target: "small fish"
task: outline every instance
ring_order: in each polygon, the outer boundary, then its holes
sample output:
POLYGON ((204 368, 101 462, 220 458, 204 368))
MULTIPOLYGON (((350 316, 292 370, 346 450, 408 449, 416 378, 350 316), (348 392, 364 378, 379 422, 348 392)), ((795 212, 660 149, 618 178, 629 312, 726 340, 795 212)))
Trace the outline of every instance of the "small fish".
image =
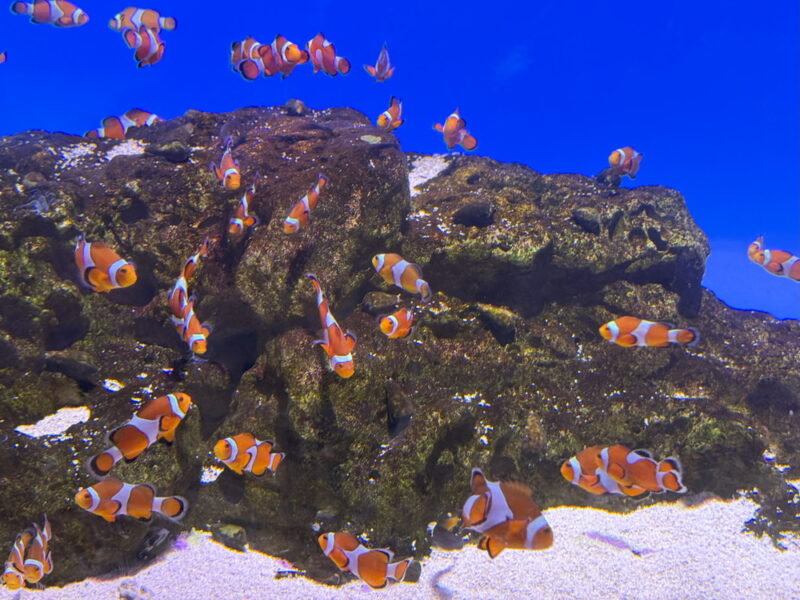
POLYGON ((194 309, 194 302, 190 301, 186 304, 182 320, 172 315, 171 319, 182 339, 187 343, 189 350, 195 354, 201 355, 206 353, 207 349, 207 340, 212 330, 211 326, 207 324, 202 324, 196 315, 194 309))
POLYGON ((141 109, 135 108, 128 111, 120 117, 112 116, 104 118, 99 129, 87 131, 83 137, 98 138, 125 139, 128 130, 133 127, 149 126, 154 123, 164 121, 159 116, 141 109))
POLYGON ((316 206, 320 194, 328 182, 328 178, 319 173, 317 181, 310 187, 308 191, 293 207, 284 222, 283 227, 284 234, 292 234, 309 225, 310 221, 310 215, 316 206))
POLYGON ((413 322, 414 316, 412 311, 406 308, 402 308, 389 315, 381 315, 377 319, 381 332, 389 338, 394 339, 400 339, 408 336, 414 331, 413 322))
POLYGON ((129 48, 135 48, 134 59, 138 62, 137 67, 149 66, 154 64, 162 59, 165 48, 165 44, 160 38, 157 32, 145 26, 141 26, 137 29, 126 28, 122 32, 122 36, 129 48))
POLYGON ((603 447, 598 445, 586 448, 564 462, 561 467, 561 475, 573 484, 593 494, 599 495, 608 494, 618 494, 636 497, 644 494, 648 491, 637 485, 621 486, 607 475, 603 469, 600 456, 603 447))
POLYGON ((180 319, 185 318, 186 308, 190 300, 188 289, 188 281, 199 263, 200 259, 208 255, 209 239, 205 238, 198 251, 187 259, 179 276, 168 295, 168 304, 173 317, 180 319))
POLYGON ((269 46, 265 46, 258 42, 253 37, 247 36, 244 41, 231 43, 231 51, 230 60, 233 70, 238 72, 247 80, 254 80, 260 75, 265 75, 265 71, 264 62, 261 53, 261 48, 265 48, 271 52, 269 46))
POLYGON ((5 51, 1 52, 0 53, 0 64, 6 62, 7 58, 7 52, 5 51))
POLYGON ((365 582, 371 587, 377 589, 385 587, 390 579, 399 582, 404 580, 407 570, 413 559, 409 558, 392 563, 393 553, 387 549, 369 549, 364 546, 354 537, 346 532, 321 534, 318 538, 318 542, 325 555, 333 561, 340 570, 351 573, 365 582))
POLYGON ((669 457, 657 462, 649 451, 643 450, 633 450, 621 445, 614 445, 602 449, 600 456, 602 470, 607 473, 610 478, 622 487, 635 485, 647 491, 658 493, 669 491, 680 493, 687 492, 682 483, 682 467, 680 461, 674 457, 669 457))
POLYGON ((345 75, 349 72, 351 67, 349 61, 342 57, 336 55, 334 46, 322 33, 318 33, 316 36, 307 42, 306 48, 313 67, 313 72, 316 73, 320 70, 331 76, 335 76, 340 73, 345 75))
POLYGON ((49 542, 52 537, 51 527, 46 515, 43 517, 43 524, 41 529, 38 524, 34 524, 34 533, 29 542, 26 551, 23 569, 24 578, 27 583, 32 584, 38 583, 42 578, 53 570, 53 566, 51 552, 49 549, 49 542))
POLYGON ((364 65, 364 68, 370 76, 375 78, 376 82, 380 82, 384 81, 392 76, 395 69, 391 65, 387 46, 384 42, 374 67, 368 65, 364 65))
POLYGON ((632 179, 634 179, 638 170, 642 155, 631 147, 628 146, 614 150, 609 156, 608 160, 609 164, 609 171, 613 174, 619 176, 627 175, 632 179))
POLYGON ((137 275, 133 265, 123 259, 103 242, 86 242, 82 236, 77 242, 74 251, 74 259, 79 271, 81 281, 95 292, 107 292, 113 289, 128 287, 134 284, 137 280, 137 275))
POLYGON ((397 98, 392 95, 390 102, 390 107, 385 111, 379 115, 376 121, 377 126, 389 132, 393 131, 402 125, 404 121, 401 119, 402 115, 402 102, 397 98))
POLYGON ((433 127, 433 129, 443 134, 443 138, 448 150, 452 150, 458 143, 466 150, 471 151, 475 149, 477 145, 477 140, 465 129, 466 125, 466 121, 461 118, 458 107, 446 120, 444 126, 437 122, 433 127))
POLYGON ((180 496, 157 497, 154 488, 148 484, 135 485, 124 483, 112 476, 87 488, 81 488, 75 495, 75 503, 85 510, 101 517, 109 522, 114 522, 118 516, 125 515, 144 520, 150 519, 154 511, 174 520, 179 520, 184 516, 188 508, 188 502, 180 496))
POLYGON ((12 549, 5 563, 2 578, 3 584, 10 590, 16 590, 24 587, 24 563, 26 550, 31 540, 35 534, 34 528, 27 528, 16 536, 12 549))
POLYGON ((317 279, 313 274, 308 273, 304 275, 311 280, 317 295, 317 305, 323 330, 323 339, 314 341, 313 344, 318 345, 323 349, 329 360, 329 368, 342 378, 350 378, 354 372, 354 363, 352 352, 356 344, 356 338, 350 331, 344 332, 330 311, 323 291, 317 279))
POLYGON ((142 26, 154 30, 157 34, 162 29, 169 31, 173 30, 177 27, 176 19, 172 17, 162 17, 157 11, 150 9, 144 9, 133 7, 128 7, 116 15, 110 20, 108 25, 112 30, 119 31, 126 29, 138 30, 142 26))
POLYGON ((214 453, 216 457, 232 470, 240 475, 244 472, 249 472, 257 476, 262 476, 268 471, 274 474, 280 463, 285 457, 285 453, 271 453, 274 443, 271 441, 263 441, 256 439, 251 433, 241 433, 217 442, 214 447, 214 453))
POLYGON ((269 75, 273 75, 280 71, 282 78, 286 78, 293 70, 297 65, 306 63, 309 59, 309 55, 307 51, 301 49, 295 44, 289 41, 281 35, 277 35, 269 47, 271 51, 269 54, 263 47, 259 49, 265 66, 265 74, 269 75))
POLYGON ((85 25, 89 20, 88 15, 81 9, 65 0, 35 0, 31 2, 14 1, 10 9, 13 14, 22 15, 29 15, 31 23, 40 24, 49 24, 63 28, 85 25))
POLYGON ((88 460, 86 466, 89 473, 99 479, 106 477, 115 464, 123 458, 127 461, 133 461, 144 451, 159 440, 171 443, 174 439, 176 429, 192 405, 191 397, 184 393, 175 393, 153 399, 144 404, 128 422, 110 432, 107 439, 113 446, 88 460))
POLYGON ((777 250, 763 249, 763 236, 758 236, 755 241, 750 244, 747 251, 748 257, 751 261, 761 266, 768 272, 776 276, 782 277, 786 277, 792 280, 800 282, 800 257, 793 255, 786 251, 782 250, 777 250))
POLYGON ((218 167, 213 162, 209 165, 211 171, 226 190, 233 191, 239 189, 241 177, 238 162, 232 157, 232 151, 233 141, 229 135, 224 142, 225 149, 218 167))
POLYGON ((235 236, 244 233, 246 229, 256 226, 258 223, 258 218, 250 212, 251 203, 255 195, 255 183, 253 183, 245 192, 237 204, 232 217, 229 220, 228 233, 235 236))
POLYGON ((695 345, 699 342, 700 336, 699 332, 692 328, 676 329, 666 324, 649 321, 629 316, 625 316, 604 324, 599 329, 600 334, 604 339, 625 347, 639 346, 644 347, 665 347, 672 343, 687 345, 695 345))
POLYGON ((422 272, 420 267, 403 259, 400 255, 392 253, 376 254, 371 261, 376 271, 387 283, 395 285, 412 294, 420 293, 422 302, 427 302, 433 297, 429 284, 422 277, 422 272))

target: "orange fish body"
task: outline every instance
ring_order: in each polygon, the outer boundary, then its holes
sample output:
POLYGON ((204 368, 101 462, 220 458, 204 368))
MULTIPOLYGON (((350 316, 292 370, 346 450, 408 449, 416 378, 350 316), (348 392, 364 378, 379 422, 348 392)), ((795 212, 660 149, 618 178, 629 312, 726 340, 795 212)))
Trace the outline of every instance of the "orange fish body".
POLYGON ((376 254, 371 261, 377 273, 388 283, 399 287, 412 294, 420 293, 422 302, 427 302, 433 297, 429 284, 422 277, 422 272, 420 267, 403 259, 400 255, 392 253, 376 254))
POLYGON ((295 44, 289 41, 284 37, 277 34, 270 47, 271 51, 271 56, 267 56, 266 50, 260 49, 265 66, 265 73, 272 75, 278 72, 282 73, 282 78, 286 78, 293 70, 297 65, 305 63, 309 60, 309 55, 307 51, 301 49, 295 44))
POLYGON ((402 308, 391 314, 378 317, 379 328, 384 335, 391 339, 400 339, 409 336, 413 330, 413 312, 406 308, 402 308))
POLYGON ((211 332, 210 326, 201 323, 194 311, 194 303, 191 301, 186 304, 183 320, 179 319, 173 316, 171 319, 177 330, 192 352, 199 355, 205 354, 207 350, 207 339, 211 332))
POLYGON ((760 236, 748 246, 748 258, 753 262, 761 266, 768 272, 776 276, 788 278, 800 282, 800 257, 793 255, 788 252, 781 250, 777 250, 763 249, 763 236, 760 236))
POLYGON ((334 45, 324 37, 323 33, 318 33, 315 37, 308 41, 306 47, 309 58, 312 63, 314 74, 321 70, 331 76, 335 76, 340 73, 347 74, 350 70, 350 64, 348 60, 342 57, 337 56, 334 45))
POLYGON ((188 507, 187 501, 180 496, 157 497, 152 486, 145 484, 134 485, 121 482, 112 476, 87 488, 80 488, 75 497, 75 502, 83 509, 99 516, 109 522, 114 522, 118 516, 125 515, 140 519, 150 519, 154 511, 172 519, 177 520, 183 517, 188 507))
POLYGON ((208 252, 209 241, 207 237, 201 245, 197 253, 188 258, 183 267, 181 274, 175 283, 168 296, 168 304, 173 317, 182 321, 186 313, 186 308, 189 302, 188 285, 188 281, 199 263, 200 259, 207 256, 208 252))
POLYGON ((29 15, 33 24, 49 24, 59 27, 71 27, 84 25, 89 19, 88 15, 81 9, 65 0, 35 0, 31 2, 16 1, 11 6, 11 12, 20 15, 29 15))
POLYGON ((561 472, 562 476, 573 484, 593 494, 602 495, 610 492, 601 483, 600 478, 596 472, 600 466, 600 452, 603 446, 592 446, 581 451, 573 457, 565 461, 561 467, 561 472))
POLYGON ((665 324, 649 321, 629 316, 625 316, 604 324, 600 327, 599 332, 604 339, 625 347, 639 346, 644 347, 665 347, 672 343, 687 345, 696 345, 699 340, 699 332, 694 328, 674 329, 665 324))
POLYGON ((257 476, 262 476, 268 471, 274 474, 285 455, 284 453, 271 453, 274 444, 270 441, 261 441, 257 439, 250 433, 241 433, 231 437, 220 440, 215 444, 214 451, 215 456, 235 472, 241 475, 245 472, 250 472, 257 476))
POLYGON ((379 115, 376 121, 377 126, 389 132, 393 131, 402 125, 404 121, 402 119, 402 103, 400 100, 393 96, 390 101, 390 107, 385 111, 379 115))
POLYGON ((634 179, 638 171, 642 155, 631 147, 624 147, 613 151, 608 158, 611 173, 621 176, 626 175, 634 179))
POLYGON ((33 528, 27 528, 16 536, 12 549, 5 563, 5 568, 2 577, 3 584, 10 590, 16 590, 22 588, 25 582, 24 573, 24 564, 26 551, 33 537, 36 533, 33 528))
POLYGON ((45 514, 41 529, 38 524, 34 524, 34 534, 31 538, 27 547, 23 569, 24 578, 27 583, 32 584, 38 583, 44 576, 52 572, 53 568, 51 553, 49 549, 49 542, 52 537, 52 533, 50 524, 45 514))
POLYGON ((295 233, 309 225, 310 221, 310 215, 316 206, 320 194, 328 182, 328 178, 319 173, 317 182, 310 187, 308 191, 293 207, 284 222, 283 227, 284 233, 289 234, 295 233))
POLYGON ((435 130, 443 134, 443 138, 448 150, 452 150, 455 146, 459 144, 466 150, 471 151, 475 149, 477 145, 477 140, 465 129, 466 125, 466 121, 459 115, 459 109, 456 109, 446 120, 444 125, 437 123, 433 126, 435 130))
POLYGON ((111 431, 108 437, 112 447, 88 460, 86 464, 87 470, 97 478, 105 477, 117 462, 123 458, 128 461, 134 460, 144 451, 159 440, 171 443, 174 439, 176 429, 192 405, 191 397, 183 393, 175 393, 153 399, 144 404, 127 423, 111 431))
POLYGON ((251 37, 249 35, 245 40, 234 42, 231 47, 231 55, 230 60, 233 70, 238 72, 247 80, 254 80, 260 75, 265 75, 264 62, 261 53, 262 48, 269 50, 269 46, 264 46, 251 37))
POLYGON ((137 66, 140 67, 152 65, 161 60, 163 56, 165 48, 165 44, 159 37, 157 32, 145 26, 141 26, 137 29, 133 29, 127 28, 122 31, 123 38, 130 49, 135 47, 134 58, 138 62, 137 66))
POLYGON ((391 65, 388 50, 386 44, 384 44, 380 52, 374 67, 369 65, 364 65, 364 68, 370 76, 374 77, 377 82, 382 82, 389 78, 393 75, 394 69, 391 65))
POLYGON ((144 9, 133 7, 128 7, 116 15, 109 22, 109 26, 112 30, 119 31, 126 29, 138 30, 141 26, 152 30, 157 33, 162 29, 169 31, 174 30, 177 25, 176 20, 172 17, 162 17, 157 11, 150 9, 144 9))
POLYGON ((387 549, 369 549, 364 546, 354 537, 346 532, 321 534, 318 538, 318 542, 325 555, 329 557, 337 566, 340 570, 352 573, 373 588, 378 589, 385 587, 390 579, 399 582, 404 580, 408 566, 413 562, 410 558, 392 563, 393 553, 387 549))
POLYGON ((317 279, 313 274, 307 273, 306 276, 311 280, 317 295, 317 305, 323 330, 323 339, 314 341, 314 345, 320 345, 328 357, 330 369, 343 378, 350 378, 354 372, 354 363, 352 352, 356 344, 356 338, 350 331, 344 332, 330 311, 323 291, 317 279))
POLYGON ((252 201, 255 195, 255 184, 252 184, 245 192, 237 204, 233 215, 229 220, 228 233, 231 235, 240 235, 250 228, 258 224, 258 218, 250 213, 250 209, 252 201))
POLYGON ((621 445, 614 445, 603 449, 600 454, 601 462, 601 467, 608 475, 612 479, 622 487, 637 486, 644 490, 657 493, 668 491, 683 493, 686 489, 681 482, 682 468, 677 458, 670 457, 659 462, 655 461, 649 452, 642 450, 633 450, 621 445))
POLYGON ((107 292, 113 289, 128 287, 136 283, 137 277, 134 266, 124 260, 115 252, 105 244, 101 242, 86 242, 82 237, 77 241, 74 251, 74 257, 82 282, 96 292, 107 292))
POLYGON ((231 191, 236 190, 240 187, 240 181, 241 177, 238 162, 232 157, 232 147, 233 143, 231 138, 227 137, 224 142, 225 146, 225 150, 218 166, 211 162, 210 168, 220 182, 226 189, 231 191))

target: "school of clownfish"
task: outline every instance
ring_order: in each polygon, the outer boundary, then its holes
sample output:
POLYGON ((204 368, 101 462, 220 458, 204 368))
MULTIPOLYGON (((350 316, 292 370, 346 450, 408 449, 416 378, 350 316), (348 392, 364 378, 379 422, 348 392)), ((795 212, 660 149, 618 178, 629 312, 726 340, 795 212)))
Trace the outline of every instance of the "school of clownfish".
MULTIPOLYGON (((148 520, 155 512, 175 521, 184 517, 189 503, 181 496, 158 496, 150 484, 127 484, 110 475, 119 460, 133 461, 156 442, 173 443, 177 428, 193 405, 189 394, 175 392, 145 402, 129 420, 106 435, 109 448, 85 461, 85 468, 98 482, 75 493, 75 504, 111 523, 122 515, 148 520)), ((489 481, 477 467, 470 475, 470 492, 459 516, 441 520, 434 529, 434 543, 449 550, 463 546, 462 534, 467 530, 481 535, 477 546, 494 558, 505 549, 543 550, 553 545, 553 533, 524 483, 512 481, 489 481)), ((614 445, 588 447, 563 462, 560 471, 565 480, 592 494, 616 494, 640 499, 651 493, 684 493, 681 462, 674 456, 657 461, 649 451, 614 445)), ((278 34, 270 45, 259 44, 252 36, 231 45, 231 67, 248 80, 280 73, 285 79, 296 66, 311 61, 314 70, 333 76, 350 72, 350 61, 337 55, 333 44, 320 33, 308 42, 305 51, 278 34)), ((369 549, 347 532, 331 532, 318 535, 319 548, 343 571, 352 573, 373 588, 382 588, 390 581, 403 581, 413 559, 394 561, 391 549, 369 549)), ((11 590, 37 583, 52 570, 51 527, 45 514, 41 527, 36 522, 16 536, 1 580, 11 590)), ((136 268, 103 242, 87 242, 82 235, 75 244, 74 257, 81 284, 99 294, 136 284, 136 268)), ((115 16, 108 25, 121 34, 140 67, 158 62, 165 52, 160 30, 175 30, 176 20, 152 10, 130 7, 115 16)), ((211 329, 197 318, 187 284, 202 258, 208 255, 210 241, 206 238, 196 253, 188 258, 167 297, 171 321, 192 355, 205 355, 211 329)), ((665 347, 671 344, 693 345, 699 342, 699 331, 624 315, 599 327, 601 337, 623 347, 665 347)), ((273 451, 274 443, 243 432, 215 442, 214 457, 238 475, 275 473, 286 454, 273 451)), ((318 278, 309 272, 322 327, 322 339, 312 342, 323 350, 330 370, 345 380, 355 374, 355 334, 342 329, 332 313, 318 278)), ((419 266, 394 253, 380 253, 372 257, 373 268, 384 281, 420 298, 424 304, 434 295, 419 266)), ((11 12, 30 16, 33 23, 48 23, 58 27, 81 26, 89 21, 85 12, 65 0, 38 0, 12 3, 11 12)), ((785 251, 764 249, 761 235, 747 249, 748 258, 772 274, 800 282, 800 258, 785 251)), ((283 223, 284 234, 293 235, 310 226, 312 213, 329 179, 320 173, 304 195, 291 208, 283 223)), ((140 109, 132 109, 121 116, 106 117, 98 129, 87 132, 84 136, 124 139, 130 127, 149 126, 164 119, 140 109)), ((258 174, 236 205, 227 225, 229 235, 240 236, 260 224, 253 210, 258 174)), ((225 139, 220 160, 209 168, 224 190, 235 191, 241 187, 241 175, 230 136, 225 139)), ((450 151, 457 145, 473 151, 478 141, 465 129, 466 123, 456 109, 443 123, 434 125, 450 151)), ((393 313, 377 317, 378 329, 390 339, 408 338, 414 331, 415 311, 403 306, 393 313)), ((629 146, 612 151, 603 175, 636 177, 642 155, 629 146)), ((389 108, 378 116, 376 125, 389 132, 402 125, 402 102, 392 96, 389 108)), ((365 69, 377 82, 386 80, 395 72, 384 44, 374 67, 366 64, 365 69)))

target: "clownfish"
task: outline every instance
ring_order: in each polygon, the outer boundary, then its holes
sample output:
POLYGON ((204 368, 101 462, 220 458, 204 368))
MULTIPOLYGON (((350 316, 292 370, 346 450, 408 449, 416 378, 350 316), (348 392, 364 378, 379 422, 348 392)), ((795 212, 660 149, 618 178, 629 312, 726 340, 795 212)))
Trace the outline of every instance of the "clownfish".
POLYGON ((188 293, 188 281, 198 264, 201 258, 207 256, 208 252, 209 240, 205 238, 198 251, 187 259, 179 276, 168 295, 168 304, 173 317, 177 319, 183 319, 190 297, 188 293))
POLYGON ((233 70, 238 72, 247 80, 255 80, 260 74, 265 75, 264 62, 260 52, 262 47, 270 51, 269 46, 265 46, 256 41, 253 37, 249 36, 245 40, 232 43, 230 60, 233 70))
POLYGON ((19 15, 27 15, 31 16, 30 22, 37 24, 49 24, 59 27, 71 27, 85 25, 89 20, 88 15, 81 9, 65 0, 35 0, 31 3, 19 1, 13 2, 11 6, 11 13, 19 15))
POLYGON ((128 287, 134 284, 138 279, 133 265, 123 259, 114 251, 102 242, 86 242, 82 236, 77 242, 74 251, 74 259, 79 271, 81 281, 95 292, 107 292, 113 289, 128 287))
POLYGON ((692 328, 675 329, 666 324, 649 321, 629 316, 625 316, 604 324, 599 329, 600 335, 605 339, 625 347, 639 346, 644 347, 665 347, 672 343, 688 345, 695 345, 699 342, 700 334, 696 329, 692 328))
POLYGON ((289 41, 281 35, 276 36, 269 48, 271 52, 267 53, 264 48, 260 48, 259 51, 265 66, 265 74, 272 75, 278 72, 282 73, 282 78, 286 78, 293 70, 297 65, 306 63, 309 59, 309 55, 306 50, 302 50, 295 44, 289 41))
POLYGON ((88 131, 84 134, 84 137, 95 138, 101 138, 124 139, 128 130, 133 127, 148 126, 164 120, 157 115, 137 108, 132 108, 120 117, 112 116, 104 118, 99 129, 88 131))
POLYGON ((178 496, 158 497, 153 487, 148 484, 140 484, 136 485, 124 483, 112 476, 87 488, 82 488, 75 494, 75 501, 78 506, 87 511, 97 515, 109 522, 114 522, 117 517, 125 515, 135 518, 145 520, 150 519, 154 511, 168 518, 178 520, 184 516, 188 508, 188 503, 185 498, 178 496))
POLYGON ((386 44, 384 43, 377 59, 375 66, 365 65, 363 67, 369 75, 375 78, 376 82, 380 82, 384 81, 392 76, 395 69, 391 65, 388 50, 386 44))
POLYGON ((636 485, 621 486, 607 475, 603 469, 600 456, 603 446, 593 446, 584 449, 569 459, 565 460, 560 469, 562 476, 573 484, 595 495, 612 494, 618 494, 636 497, 646 493, 645 489, 636 485))
POLYGON ((385 587, 390 579, 397 582, 403 581, 408 567, 412 561, 411 557, 392 563, 393 555, 392 551, 387 549, 369 549, 364 546, 352 535, 344 532, 331 533, 318 536, 318 542, 325 555, 333 561, 340 570, 350 572, 373 588, 377 589, 385 587))
POLYGON ((1 52, 0 53, 0 64, 6 62, 7 58, 7 52, 5 51, 1 52))
POLYGON ((162 29, 169 31, 173 30, 177 27, 176 19, 172 17, 162 17, 157 11, 150 9, 144 9, 133 7, 128 7, 116 15, 110 20, 108 25, 112 30, 121 31, 126 28, 136 30, 143 26, 158 33, 162 29))
POLYGON ((232 217, 229 220, 228 233, 231 235, 241 235, 245 230, 258 224, 258 218, 250 213, 250 209, 251 203, 255 195, 255 183, 253 183, 245 192, 237 204, 232 217))
POLYGON ((392 253, 376 254, 371 261, 376 271, 386 282, 397 286, 412 294, 417 293, 421 295, 422 302, 427 302, 433 297, 429 284, 422 277, 422 272, 420 267, 403 259, 400 255, 392 253))
POLYGON ((224 188, 231 191, 236 190, 240 187, 240 179, 241 179, 238 162, 232 157, 232 151, 233 141, 229 135, 224 142, 225 149, 218 167, 212 162, 210 165, 211 172, 215 175, 224 188))
POLYGON ((390 102, 390 107, 385 111, 379 115, 376 121, 377 126, 389 132, 393 131, 402 125, 404 121, 401 119, 402 113, 402 102, 397 98, 392 95, 390 102))
POLYGON ((211 332, 211 326, 207 324, 202 324, 194 312, 194 301, 189 301, 186 305, 184 311, 184 315, 182 319, 172 316, 171 319, 181 337, 187 344, 190 350, 195 354, 205 354, 207 350, 207 339, 211 332))
POLYGON ((53 570, 53 566, 51 552, 49 548, 49 542, 52 537, 51 527, 46 515, 43 518, 43 524, 41 528, 37 523, 33 527, 33 533, 27 546, 23 566, 23 575, 26 582, 32 584, 38 583, 42 578, 53 570))
POLYGON ((444 126, 437 122, 433 127, 433 129, 443 134, 443 138, 448 150, 452 150, 458 143, 466 150, 470 151, 475 149, 477 145, 477 141, 475 137, 469 134, 466 128, 466 121, 459 115, 459 109, 456 109, 446 120, 444 126))
POLYGON ((320 70, 331 76, 335 76, 339 73, 346 74, 351 70, 350 62, 345 58, 336 55, 335 48, 333 44, 324 37, 323 33, 318 33, 316 36, 307 42, 306 47, 315 74, 320 70))
POLYGON ((788 278, 800 282, 800 258, 782 250, 777 250, 763 249, 763 236, 759 236, 748 247, 747 255, 751 261, 761 266, 768 272, 776 276, 788 278))
POLYGON ((35 532, 32 528, 27 528, 16 536, 12 549, 5 563, 2 578, 3 584, 10 590, 16 590, 24 587, 24 566, 25 552, 35 532))
POLYGON ((191 397, 184 393, 173 393, 150 400, 141 407, 128 422, 110 432, 108 439, 112 447, 86 461, 87 471, 98 479, 106 477, 116 463, 123 458, 127 461, 132 461, 153 444, 160 440, 170 443, 174 441, 176 429, 192 405, 191 397))
POLYGON ((161 60, 165 49, 165 43, 159 38, 158 33, 154 30, 143 25, 136 29, 127 28, 122 31, 122 36, 129 48, 135 48, 134 59, 138 62, 137 67, 152 65, 161 60))
POLYGON ((320 194, 328 182, 328 178, 319 173, 317 181, 310 187, 305 195, 293 206, 283 225, 283 231, 287 234, 292 234, 309 225, 310 221, 310 215, 316 206, 320 194))
POLYGON ((470 486, 472 494, 465 503, 462 510, 462 522, 464 528, 483 534, 478 546, 481 550, 486 550, 491 558, 495 558, 504 548, 541 550, 551 547, 553 543, 553 533, 542 513, 533 502, 530 488, 521 482, 489 482, 478 468, 474 468, 471 473, 470 486))
POLYGON ((280 463, 285 457, 285 453, 271 453, 274 443, 271 441, 263 441, 256 439, 251 433, 241 433, 218 441, 214 447, 215 457, 221 461, 233 471, 241 475, 246 471, 258 476, 262 476, 268 471, 274 474, 280 463))
POLYGON ((413 322, 414 316, 412 311, 406 308, 402 308, 389 315, 380 315, 377 319, 381 332, 391 339, 400 339, 408 336, 414 331, 413 322))
POLYGON ((609 170, 612 174, 620 176, 626 175, 634 179, 638 170, 642 155, 631 147, 628 146, 614 150, 608 157, 609 166, 609 170))
POLYGON ((682 483, 682 467, 680 461, 674 457, 669 457, 657 462, 649 451, 639 449, 633 450, 621 445, 614 445, 602 449, 600 453, 600 467, 614 481, 622 487, 635 485, 647 491, 658 493, 668 491, 683 493, 687 490, 682 483))
POLYGON ((313 345, 319 345, 325 352, 329 360, 329 368, 342 378, 350 378, 354 372, 354 363, 352 352, 356 344, 356 337, 349 331, 343 332, 341 328, 330 311, 323 291, 316 277, 310 273, 304 275, 311 280, 317 295, 317 305, 323 330, 323 339, 314 341, 313 345))

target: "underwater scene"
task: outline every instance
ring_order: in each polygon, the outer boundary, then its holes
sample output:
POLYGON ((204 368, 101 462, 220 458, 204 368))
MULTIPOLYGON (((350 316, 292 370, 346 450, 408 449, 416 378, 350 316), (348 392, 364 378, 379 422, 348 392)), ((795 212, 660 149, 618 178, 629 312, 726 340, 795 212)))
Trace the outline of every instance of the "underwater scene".
POLYGON ((298 4, 161 1, 132 7, 100 0, 11 1, 0 15, 0 550, 3 562, 0 599, 83 600, 410 599, 800 599, 800 4, 756 7, 744 2, 680 2, 622 7, 592 2, 402 3, 312 1, 298 4))

